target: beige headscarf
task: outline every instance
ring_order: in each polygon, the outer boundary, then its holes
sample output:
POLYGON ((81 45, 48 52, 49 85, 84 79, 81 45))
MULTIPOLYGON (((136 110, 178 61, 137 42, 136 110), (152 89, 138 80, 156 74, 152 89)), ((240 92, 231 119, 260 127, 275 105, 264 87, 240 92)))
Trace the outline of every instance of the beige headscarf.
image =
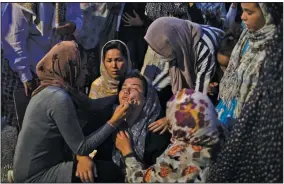
POLYGON ((130 57, 130 53, 128 48, 126 44, 123 42, 119 40, 110 40, 112 41, 108 41, 102 48, 101 53, 101 59, 100 70, 101 76, 93 82, 91 88, 90 92, 89 97, 93 99, 101 98, 113 95, 117 95, 118 93, 118 86, 120 82, 119 80, 116 80, 111 77, 108 73, 105 67, 104 62, 104 58, 103 51, 106 45, 110 44, 108 43, 118 42, 122 44, 126 49, 127 53, 126 64, 126 73, 130 72, 132 68, 131 64, 132 64, 130 57))
POLYGON ((194 48, 200 39, 202 34, 200 25, 192 22, 172 17, 161 17, 156 20, 150 25, 146 34, 144 38, 152 49, 159 54, 168 59, 171 58, 173 61, 170 62, 170 71, 172 89, 173 93, 183 88, 189 88, 194 89, 194 83, 196 79, 196 76, 194 68, 194 64, 197 57, 194 48))
POLYGON ((76 88, 77 84, 84 83, 82 76, 79 74, 82 74, 82 66, 79 49, 77 44, 73 41, 64 41, 55 45, 42 59, 36 66, 36 73, 40 80, 40 85, 32 94, 32 96, 36 95, 39 92, 48 86, 57 86, 63 88, 76 88))

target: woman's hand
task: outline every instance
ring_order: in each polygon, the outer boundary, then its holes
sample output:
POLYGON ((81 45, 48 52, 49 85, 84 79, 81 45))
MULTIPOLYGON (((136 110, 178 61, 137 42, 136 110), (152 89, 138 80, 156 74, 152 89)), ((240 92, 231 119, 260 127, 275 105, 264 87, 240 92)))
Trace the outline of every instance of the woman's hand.
POLYGON ((115 144, 117 148, 122 154, 124 156, 128 154, 134 152, 132 151, 131 140, 129 134, 125 131, 121 131, 117 133, 116 140, 115 144))
POLYGON ((117 107, 115 110, 115 111, 112 117, 108 122, 112 125, 115 126, 117 125, 126 117, 128 108, 129 108, 129 104, 127 103, 123 104, 122 104, 118 106, 117 107))
POLYGON ((218 83, 217 82, 213 82, 209 84, 208 89, 208 93, 209 95, 213 95, 217 94, 218 90, 218 83))
POLYGON ((162 134, 168 129, 169 125, 169 120, 165 117, 163 118, 158 120, 150 124, 148 127, 150 131, 155 132, 161 131, 160 134, 162 134))
POLYGON ((128 24, 124 25, 128 27, 131 26, 142 26, 143 24, 143 22, 140 17, 136 12, 134 9, 133 12, 135 16, 135 17, 130 16, 128 13, 123 14, 122 20, 126 23, 128 24))
POLYGON ((93 173, 94 164, 92 160, 89 156, 81 156, 77 155, 76 157, 78 161, 76 173, 76 177, 80 177, 81 181, 86 183, 90 183, 94 182, 94 174, 96 173, 93 173))

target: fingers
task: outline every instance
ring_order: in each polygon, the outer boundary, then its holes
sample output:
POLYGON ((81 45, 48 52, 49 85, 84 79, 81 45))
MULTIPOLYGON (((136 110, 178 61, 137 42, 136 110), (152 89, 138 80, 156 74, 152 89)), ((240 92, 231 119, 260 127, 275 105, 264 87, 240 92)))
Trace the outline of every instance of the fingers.
POLYGON ((127 17, 127 19, 131 20, 131 19, 135 18, 131 16, 127 13, 125 13, 125 17, 127 17))
POLYGON ((118 141, 126 139, 130 139, 130 136, 127 131, 120 131, 117 133, 116 140, 118 141))
POLYGON ((127 138, 131 138, 130 137, 127 131, 124 131, 125 134, 127 138))
POLYGON ((76 170, 75 176, 78 177, 80 176, 79 172, 77 171, 76 170))
POLYGON ((130 24, 130 20, 125 17, 122 17, 122 19, 125 23, 130 24))
POLYGON ((28 96, 28 88, 25 87, 25 95, 28 96))
POLYGON ((168 122, 167 118, 165 117, 163 118, 162 118, 152 123, 148 126, 148 128, 152 128, 153 127, 158 125, 156 124, 167 124, 168 122))
POLYGON ((136 17, 139 16, 134 9, 133 12, 136 17))
POLYGON ((82 182, 85 183, 86 179, 85 181, 85 177, 83 172, 79 172, 79 176, 82 182))
POLYGON ((160 135, 164 133, 165 133, 168 128, 166 125, 164 128, 160 133, 160 135))
POLYGON ((149 130, 151 131, 155 129, 160 126, 160 121, 157 121, 153 123, 148 126, 149 130), (151 126, 151 127, 150 128, 150 126, 151 126))
POLYGON ((159 125, 159 126, 152 129, 151 131, 155 133, 156 132, 160 131, 166 126, 162 125, 159 125))
POLYGON ((94 182, 94 178, 93 173, 92 171, 89 171, 87 172, 88 176, 89 182, 93 183, 94 182))
POLYGON ((86 183, 89 183, 88 173, 86 172, 82 173, 82 174, 84 178, 84 182, 86 183))

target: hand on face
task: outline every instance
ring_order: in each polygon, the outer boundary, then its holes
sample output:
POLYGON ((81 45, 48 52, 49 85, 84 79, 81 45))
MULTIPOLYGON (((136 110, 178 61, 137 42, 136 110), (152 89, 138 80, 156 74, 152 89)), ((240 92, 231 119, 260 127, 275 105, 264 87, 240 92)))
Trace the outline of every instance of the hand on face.
POLYGON ((121 104, 116 108, 114 113, 110 120, 108 122, 113 125, 115 126, 119 124, 122 120, 126 118, 127 114, 127 111, 129 107, 129 104, 127 103, 123 103, 125 104, 121 104))
POLYGON ((133 110, 143 106, 144 100, 144 92, 143 85, 140 79, 136 78, 130 78, 126 79, 119 94, 119 100, 120 104, 129 103, 131 108, 128 110, 133 110))
POLYGON ((120 150, 120 151, 122 154, 124 156, 134 151, 132 151, 131 140, 129 134, 125 131, 121 131, 117 133, 116 140, 115 144, 117 149, 120 150))

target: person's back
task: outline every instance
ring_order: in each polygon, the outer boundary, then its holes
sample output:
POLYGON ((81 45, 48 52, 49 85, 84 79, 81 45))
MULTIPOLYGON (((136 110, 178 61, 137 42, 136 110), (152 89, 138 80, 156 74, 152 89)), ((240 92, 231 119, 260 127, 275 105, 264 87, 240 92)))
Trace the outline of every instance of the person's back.
MULTIPOLYGON (((44 89, 32 98, 27 108, 23 123, 22 129, 19 135, 14 160, 14 174, 16 182, 32 182, 30 181, 36 182, 34 179, 43 171, 47 168, 49 168, 57 164, 66 159, 65 154, 64 146, 65 142, 55 122, 52 118, 53 108, 58 103, 58 99, 63 99, 67 101, 72 100, 69 96, 63 89, 53 86, 49 86, 44 89)), ((59 167, 68 167, 68 164, 56 165, 59 167)), ((61 109, 66 111, 69 109, 61 109)), ((64 112, 61 113, 64 115, 64 112)))

